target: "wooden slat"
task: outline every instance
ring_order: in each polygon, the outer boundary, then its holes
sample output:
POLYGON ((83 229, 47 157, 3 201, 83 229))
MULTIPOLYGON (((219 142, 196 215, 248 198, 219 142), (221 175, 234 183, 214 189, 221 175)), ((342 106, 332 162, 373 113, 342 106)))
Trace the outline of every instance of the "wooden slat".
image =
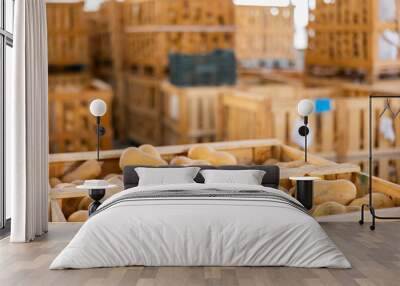
POLYGON ((318 166, 308 165, 296 168, 281 168, 281 179, 288 179, 289 177, 310 176, 323 177, 329 175, 336 174, 334 175, 341 174, 345 174, 352 173, 360 171, 360 166, 353 164, 337 164, 333 165, 323 166, 318 166))
POLYGON ((82 0, 69 3, 64 3, 46 2, 46 9, 48 37, 48 64, 54 66, 79 65, 89 65, 89 39, 86 18, 83 10, 84 4, 82 0))
POLYGON ((162 83, 162 91, 164 95, 163 117, 164 133, 163 131, 164 140, 164 144, 179 144, 214 141, 216 137, 216 116, 219 93, 225 88, 209 87, 200 87, 184 88, 176 87, 166 82, 162 83), (176 119, 176 111, 180 115, 176 119))
POLYGON ((66 219, 60 207, 59 203, 55 199, 51 199, 50 201, 51 217, 51 221, 54 222, 66 222, 66 219))
POLYGON ((126 114, 126 122, 127 138, 138 143, 146 143, 156 145, 162 144, 162 111, 163 95, 161 89, 161 82, 157 79, 141 76, 134 75, 128 72, 124 75, 126 82, 126 93, 124 102, 126 114))
POLYGON ((271 7, 265 6, 254 6, 237 5, 235 8, 235 22, 236 26, 235 37, 235 50, 237 58, 241 61, 256 60, 286 60, 290 62, 295 60, 295 50, 293 46, 294 32, 294 27, 293 23, 294 15, 294 11, 293 7, 276 7, 277 15, 271 14, 271 7))

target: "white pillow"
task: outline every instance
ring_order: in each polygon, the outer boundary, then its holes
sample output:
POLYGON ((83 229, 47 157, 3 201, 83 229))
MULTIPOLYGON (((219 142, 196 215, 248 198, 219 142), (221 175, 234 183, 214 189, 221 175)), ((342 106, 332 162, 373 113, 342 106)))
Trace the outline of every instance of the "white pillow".
POLYGON ((199 167, 172 168, 153 168, 139 167, 134 169, 137 173, 139 178, 138 186, 154 185, 175 184, 195 183, 194 179, 198 173, 200 169, 199 167))
POLYGON ((240 184, 257 185, 261 185, 264 176, 266 172, 261 170, 217 170, 207 169, 200 172, 204 178, 206 184, 213 183, 229 183, 240 184))

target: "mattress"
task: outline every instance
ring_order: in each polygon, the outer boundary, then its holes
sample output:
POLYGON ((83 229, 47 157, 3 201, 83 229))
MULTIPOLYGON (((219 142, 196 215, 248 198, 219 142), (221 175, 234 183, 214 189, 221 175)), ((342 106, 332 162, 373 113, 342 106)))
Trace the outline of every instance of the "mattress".
POLYGON ((274 266, 351 268, 350 264, 343 254, 330 239, 315 219, 311 217, 299 202, 285 193, 276 189, 261 186, 229 184, 192 184, 134 187, 119 193, 106 200, 81 228, 77 234, 51 264, 50 269, 112 267, 141 265, 148 266, 274 266))

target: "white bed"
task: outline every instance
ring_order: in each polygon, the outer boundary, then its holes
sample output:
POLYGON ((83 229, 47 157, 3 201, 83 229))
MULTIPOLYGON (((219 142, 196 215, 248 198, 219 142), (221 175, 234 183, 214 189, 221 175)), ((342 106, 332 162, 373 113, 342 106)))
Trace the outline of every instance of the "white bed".
POLYGON ((133 187, 115 195, 104 202, 96 214, 87 221, 68 245, 51 264, 50 269, 108 267, 136 265, 155 266, 277 266, 351 268, 350 263, 313 218, 303 211, 295 199, 276 189, 261 186, 230 184, 192 184, 148 186, 133 187), (154 196, 156 194, 176 190, 180 192, 172 196, 154 196), (151 197, 136 196, 147 192, 151 197), (217 192, 228 194, 225 196, 213 195, 217 192), (262 194, 258 197, 252 195, 252 191, 262 194), (202 196, 191 196, 195 191, 202 196), (235 192, 242 195, 228 195, 235 192))

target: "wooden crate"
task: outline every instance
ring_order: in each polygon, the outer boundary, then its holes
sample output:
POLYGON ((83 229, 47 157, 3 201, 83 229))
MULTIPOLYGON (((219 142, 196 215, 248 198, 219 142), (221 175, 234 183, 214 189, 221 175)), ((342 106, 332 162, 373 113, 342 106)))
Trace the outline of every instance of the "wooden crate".
POLYGON ((329 87, 335 87, 339 89, 342 97, 349 98, 367 98, 371 95, 400 95, 400 79, 393 79, 377 80, 372 83, 352 82, 347 80, 333 79, 322 79, 314 77, 305 77, 304 81, 307 85, 311 84, 329 87))
MULTIPOLYGON (((271 161, 290 162, 301 160, 304 158, 304 152, 292 147, 282 144, 279 140, 273 139, 268 140, 254 140, 206 143, 217 150, 229 152, 237 158, 239 164, 247 165, 260 164, 271 161)), ((368 189, 368 178, 366 174, 360 172, 360 167, 349 164, 338 164, 314 155, 310 154, 309 158, 309 165, 293 168, 280 166, 280 186, 284 188, 289 189, 293 187, 292 183, 289 179, 290 176, 317 176, 323 179, 328 180, 344 179, 352 181, 355 185, 357 189, 357 197, 364 196, 368 189)), ((87 160, 96 158, 96 152, 80 152, 82 153, 60 154, 54 154, 50 155, 49 166, 49 177, 61 177, 72 169, 87 160)), ((73 187, 71 188, 54 188, 50 190, 49 196, 51 217, 52 221, 66 221, 57 200, 68 198, 83 197, 87 195, 86 190, 79 190, 73 187)), ((120 174, 119 159, 124 150, 110 150, 101 152, 102 170, 100 178, 112 173, 120 174)), ((400 186, 377 177, 373 177, 373 191, 386 194, 391 197, 396 206, 400 206, 400 186)), ((178 145, 176 146, 168 146, 156 147, 163 159, 169 162, 175 156, 187 155, 188 150, 194 145, 178 145)), ((117 188, 108 191, 107 196, 122 190, 117 188)), ((336 219, 344 219, 352 214, 343 214, 340 218, 336 216, 336 219)))
POLYGON ((123 11, 123 3, 115 0, 110 0, 102 3, 98 11, 91 17, 90 24, 90 38, 92 43, 91 48, 91 53, 94 60, 93 69, 94 74, 99 76, 111 83, 116 72, 123 72, 123 19, 122 15, 123 11))
POLYGON ((78 33, 48 33, 48 57, 49 65, 57 66, 76 65, 89 65, 88 36, 78 33))
POLYGON ((113 130, 111 122, 112 99, 113 95, 110 88, 100 88, 93 85, 85 88, 79 91, 60 90, 49 92, 49 141, 50 153, 71 152, 95 150, 97 139, 95 131, 95 117, 90 114, 89 107, 90 102, 95 99, 102 99, 106 102, 108 109, 107 113, 102 118, 101 124, 106 128, 106 134, 101 140, 101 149, 112 149, 113 130))
POLYGON ((216 133, 215 116, 217 109, 218 96, 225 87, 200 87, 178 88, 166 82, 162 84, 163 100, 163 141, 164 145, 204 142, 211 142, 215 140, 216 133))
POLYGON ((84 31, 86 26, 86 20, 84 14, 84 1, 78 1, 70 1, 70 3, 61 1, 59 2, 47 1, 46 6, 46 11, 48 23, 48 32, 59 31, 84 31))
POLYGON ((48 61, 49 65, 54 66, 89 65, 89 41, 88 36, 87 23, 83 9, 84 5, 84 1, 75 1, 77 2, 65 3, 46 2, 48 41, 48 61))
POLYGON ((87 72, 78 72, 76 73, 53 73, 48 75, 48 82, 49 92, 60 90, 79 90, 87 86, 90 82, 90 74, 87 72))
MULTIPOLYGON (((359 97, 357 98, 346 98, 337 100, 338 116, 338 146, 338 155, 343 157, 351 155, 352 156, 362 156, 366 157, 368 153, 369 143, 369 100, 365 97, 359 97)), ((373 126, 372 139, 373 149, 379 153, 385 152, 388 153, 393 152, 400 147, 400 118, 393 119, 393 129, 395 133, 395 139, 393 143, 385 139, 383 135, 379 132, 379 124, 380 120, 379 116, 382 112, 385 104, 385 100, 375 99, 373 102, 373 113, 372 122, 373 126)), ((392 100, 391 105, 395 113, 400 108, 400 104, 399 100, 392 100)), ((390 111, 385 114, 391 118, 390 111)))
MULTIPOLYGON (((387 30, 398 31, 398 23, 399 7, 394 7, 389 11, 380 11, 383 1, 375 0, 328 1, 316 0, 315 9, 310 10, 310 21, 308 27, 308 47, 305 58, 306 67, 310 72, 330 69, 333 72, 350 72, 363 75, 368 81, 372 81, 384 74, 400 74, 400 56, 399 49, 388 40, 384 33, 387 30), (393 19, 382 19, 382 16, 393 15, 393 19), (390 52, 385 52, 386 47, 390 52)), ((399 4, 395 0, 393 3, 399 4)))
POLYGON ((183 0, 170 1, 166 0, 147 0, 137 1, 124 1, 123 16, 124 28, 126 43, 125 56, 127 69, 136 74, 164 78, 168 71, 168 53, 201 53, 210 52, 219 48, 225 48, 234 49, 233 3, 229 0, 216 1, 196 0, 191 1, 183 0))
POLYGON ((294 10, 292 6, 286 7, 247 6, 239 5, 235 7, 235 49, 237 58, 242 61, 251 60, 287 60, 291 62, 295 62, 294 35, 294 24, 293 22, 294 10))
POLYGON ((140 75, 152 76, 162 78, 168 73, 168 57, 169 53, 203 53, 210 52, 219 48, 233 49, 233 34, 230 32, 185 32, 181 31, 175 32, 161 32, 155 31, 143 32, 139 32, 135 29, 130 29, 126 35, 126 46, 125 53, 126 63, 130 71, 140 75))
POLYGON ((161 130, 162 124, 162 103, 161 82, 157 79, 148 77, 138 76, 127 73, 126 76, 126 95, 125 106, 127 109, 127 120, 126 122, 128 138, 129 139, 137 143, 144 143, 157 145, 162 143, 162 138, 161 130))
MULTIPOLYGON (((300 99, 307 98, 334 98, 337 94, 336 89, 328 88, 307 88, 284 85, 270 85, 242 88, 226 89, 224 94, 220 99, 217 120, 217 140, 236 140, 249 139, 276 138, 289 145, 296 145, 292 139, 295 123, 302 120, 297 111, 297 105, 300 99)), ((316 152, 331 156, 335 149, 335 111, 323 112, 325 113, 312 114, 309 119, 310 126, 313 130, 314 135, 313 144, 308 148, 312 152, 316 152)), ((335 108, 335 102, 331 108, 335 108)))
POLYGON ((172 1, 168 0, 129 0, 125 2, 124 15, 125 21, 127 25, 194 25, 213 25, 217 26, 224 25, 232 25, 234 21, 233 8, 233 4, 231 0, 208 1, 206 0, 176 0, 172 1))
POLYGON ((126 138, 126 128, 125 124, 126 120, 124 109, 125 109, 124 94, 124 69, 123 65, 124 61, 124 52, 123 19, 122 15, 123 9, 123 3, 115 0, 109 0, 101 3, 99 10, 88 15, 89 21, 89 34, 91 43, 90 47, 91 51, 92 65, 92 71, 93 75, 107 82, 112 85, 114 93, 114 98, 113 111, 116 137, 123 142, 126 138))
MULTIPOLYGON (((400 184, 400 153, 398 149, 397 149, 386 152, 382 152, 380 151, 374 152, 373 175, 378 177, 382 179, 393 183, 400 184)), ((344 157, 335 160, 338 162, 343 163, 349 163, 354 164, 360 166, 361 171, 367 174, 369 170, 369 164, 368 155, 359 156, 355 154, 344 157)))
POLYGON ((338 89, 339 96, 346 97, 367 97, 372 94, 383 94, 400 95, 400 79, 387 79, 377 80, 372 83, 361 82, 352 80, 351 78, 333 77, 319 77, 306 74, 302 72, 290 70, 268 70, 259 68, 257 69, 247 69, 242 67, 239 71, 239 84, 246 85, 277 84, 289 84, 293 86, 308 87, 329 87, 338 89))
MULTIPOLYGON (((336 160, 342 161, 349 157, 361 157, 360 161, 367 160, 368 150, 369 110, 368 97, 374 89, 369 89, 362 85, 356 84, 344 84, 337 89, 328 87, 305 88, 298 86, 269 85, 258 87, 227 90, 220 102, 220 109, 217 127, 218 140, 232 140, 262 138, 277 138, 290 145, 294 145, 292 138, 294 122, 300 118, 297 112, 298 101, 302 98, 333 98, 332 104, 334 109, 330 112, 318 114, 314 113, 310 118, 310 125, 314 132, 314 142, 310 147, 311 152, 315 152, 336 160)), ((374 100, 373 111, 373 148, 379 153, 386 153, 395 152, 400 146, 400 118, 394 120, 394 130, 396 138, 394 142, 390 142, 378 131, 379 125, 379 114, 383 111, 385 100, 374 100)), ((394 99, 391 105, 395 112, 400 109, 400 101, 394 99)))

